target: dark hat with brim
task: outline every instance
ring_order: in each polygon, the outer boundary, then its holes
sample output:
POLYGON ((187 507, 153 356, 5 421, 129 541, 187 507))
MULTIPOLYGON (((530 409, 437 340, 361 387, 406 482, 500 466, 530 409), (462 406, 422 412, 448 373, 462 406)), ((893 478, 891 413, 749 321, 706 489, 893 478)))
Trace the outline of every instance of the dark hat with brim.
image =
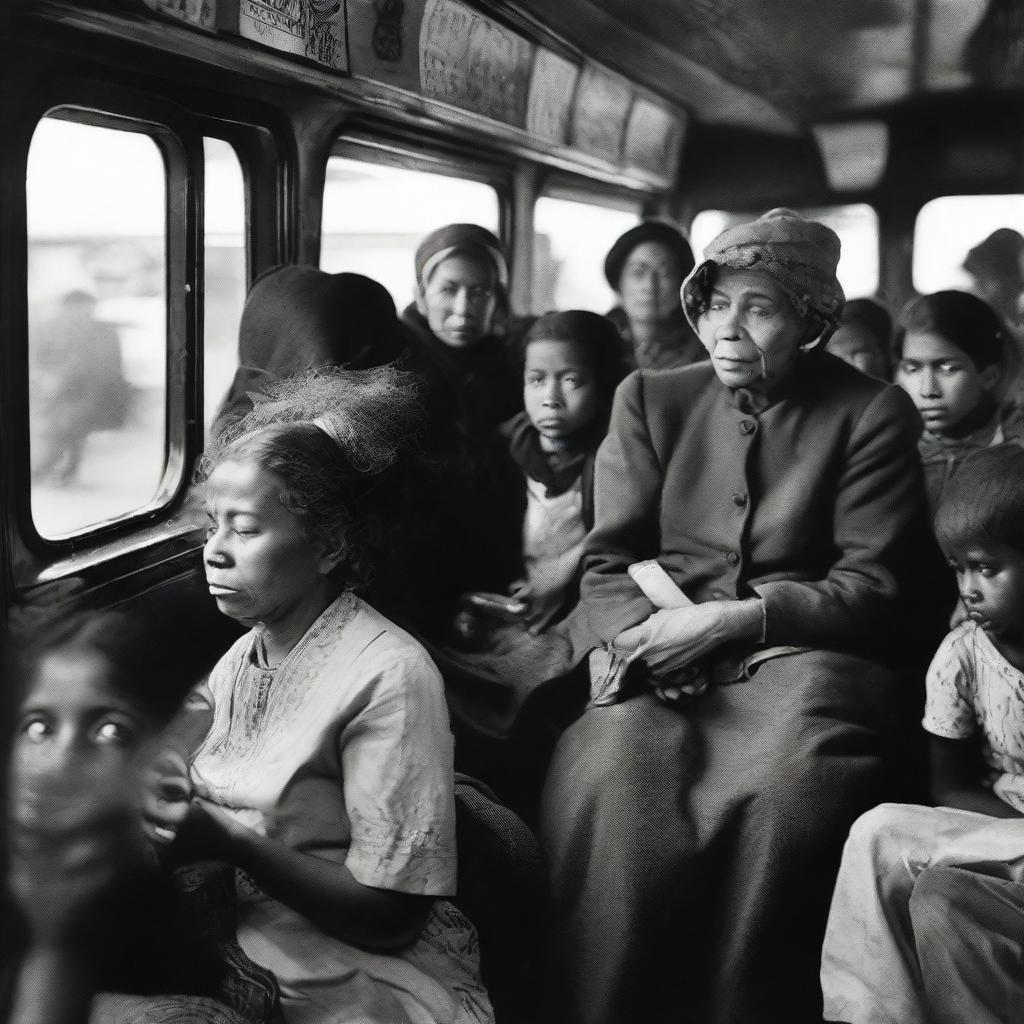
POLYGON ((443 226, 432 232, 423 239, 417 248, 414 259, 417 283, 422 287, 440 263, 457 252, 479 258, 492 266, 497 284, 504 288, 508 283, 508 264, 506 255, 501 243, 493 233, 475 224, 457 223, 443 226))
POLYGON ((665 246, 679 262, 681 275, 685 277, 692 270, 695 261, 690 244, 677 228, 663 221, 647 220, 630 229, 620 236, 608 252, 604 265, 604 273, 609 284, 615 292, 619 290, 619 283, 624 263, 632 251, 639 245, 645 242, 656 242, 665 246))

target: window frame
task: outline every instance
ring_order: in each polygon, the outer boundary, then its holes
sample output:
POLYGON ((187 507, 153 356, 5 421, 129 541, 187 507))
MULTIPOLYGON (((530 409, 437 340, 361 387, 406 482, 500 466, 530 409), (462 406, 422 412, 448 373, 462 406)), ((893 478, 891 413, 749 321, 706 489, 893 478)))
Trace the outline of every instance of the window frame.
MULTIPOLYGON (((498 209, 498 236, 508 251, 512 252, 512 212, 514 181, 514 168, 510 163, 469 151, 461 146, 429 136, 415 140, 391 126, 377 128, 345 127, 327 150, 327 158, 340 157, 361 162, 437 175, 458 180, 477 182, 491 187, 496 194, 498 209)), ((323 252, 322 207, 324 192, 322 188, 320 227, 318 241, 318 267, 323 252)))
POLYGON ((67 111, 68 120, 148 135, 158 148, 165 167, 165 266, 166 384, 164 422, 165 467, 155 496, 145 506, 64 536, 49 538, 40 533, 32 516, 29 435, 29 364, 27 200, 25 189, 15 189, 9 198, 8 234, 0 240, 0 301, 5 303, 9 342, 4 347, 0 395, 10 433, 3 446, 2 465, 6 485, 3 506, 9 556, 5 570, 11 595, 26 595, 39 585, 72 576, 158 542, 193 532, 195 527, 172 520, 184 504, 190 484, 190 469, 201 441, 197 346, 201 302, 197 282, 202 282, 202 135, 193 116, 156 95, 118 88, 86 78, 56 76, 43 87, 21 97, 16 118, 9 124, 9 147, 1 163, 10 180, 27 180, 28 155, 36 127, 45 116, 67 111))

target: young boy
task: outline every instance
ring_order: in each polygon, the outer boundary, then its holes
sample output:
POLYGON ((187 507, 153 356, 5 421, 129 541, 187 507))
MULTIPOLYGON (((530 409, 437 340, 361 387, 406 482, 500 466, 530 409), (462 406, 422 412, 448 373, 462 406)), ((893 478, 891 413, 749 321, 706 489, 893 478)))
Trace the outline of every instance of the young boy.
MULTIPOLYGON (((821 961, 826 1019, 859 1024, 918 1024, 935 1018, 929 983, 936 973, 922 970, 922 940, 928 931, 918 921, 945 889, 935 872, 959 866, 1019 883, 1024 877, 1024 619, 1024 450, 1005 444, 969 455, 946 489, 935 523, 939 541, 955 572, 967 618, 942 642, 928 672, 924 726, 931 737, 931 789, 937 807, 885 804, 860 817, 850 832, 834 897, 821 961)), ((969 1015, 958 1019, 1004 1021, 1019 1019, 1024 1007, 1024 975, 992 971, 986 1001, 1003 1010, 987 1018, 969 1015)))

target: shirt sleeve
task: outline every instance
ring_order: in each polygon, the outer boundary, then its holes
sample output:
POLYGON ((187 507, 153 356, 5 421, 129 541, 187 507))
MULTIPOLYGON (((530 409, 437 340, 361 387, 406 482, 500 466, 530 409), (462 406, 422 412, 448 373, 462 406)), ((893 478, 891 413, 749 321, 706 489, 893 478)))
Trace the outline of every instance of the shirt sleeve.
POLYGON ((345 863, 359 883, 379 888, 426 895, 454 895, 456 887, 456 866, 453 743, 440 675, 423 653, 395 658, 379 668, 374 700, 342 730, 339 741, 344 801, 351 828, 351 842, 345 863))
POLYGON ((967 739, 978 731, 977 718, 973 702, 974 684, 974 665, 968 645, 969 629, 973 627, 967 623, 967 629, 961 627, 949 634, 940 646, 928 670, 926 681, 926 705, 922 725, 927 732, 947 739, 967 739))

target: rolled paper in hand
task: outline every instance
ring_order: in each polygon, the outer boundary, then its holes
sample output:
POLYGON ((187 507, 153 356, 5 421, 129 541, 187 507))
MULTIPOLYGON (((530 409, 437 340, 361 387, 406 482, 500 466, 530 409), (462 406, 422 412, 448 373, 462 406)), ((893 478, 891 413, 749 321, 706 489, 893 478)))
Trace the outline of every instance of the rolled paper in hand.
POLYGON ((636 584, 657 609, 673 609, 691 606, 693 603, 675 583, 663 567, 655 559, 629 564, 627 571, 636 584))
MULTIPOLYGON (((655 559, 630 564, 626 570, 639 588, 658 610, 668 610, 692 606, 693 602, 687 596, 675 583, 663 567, 655 559)), ((688 701, 705 693, 709 686, 710 680, 705 670, 700 665, 691 665, 673 674, 673 679, 663 681, 662 685, 654 687, 656 694, 665 703, 671 705, 684 704, 688 701)))

